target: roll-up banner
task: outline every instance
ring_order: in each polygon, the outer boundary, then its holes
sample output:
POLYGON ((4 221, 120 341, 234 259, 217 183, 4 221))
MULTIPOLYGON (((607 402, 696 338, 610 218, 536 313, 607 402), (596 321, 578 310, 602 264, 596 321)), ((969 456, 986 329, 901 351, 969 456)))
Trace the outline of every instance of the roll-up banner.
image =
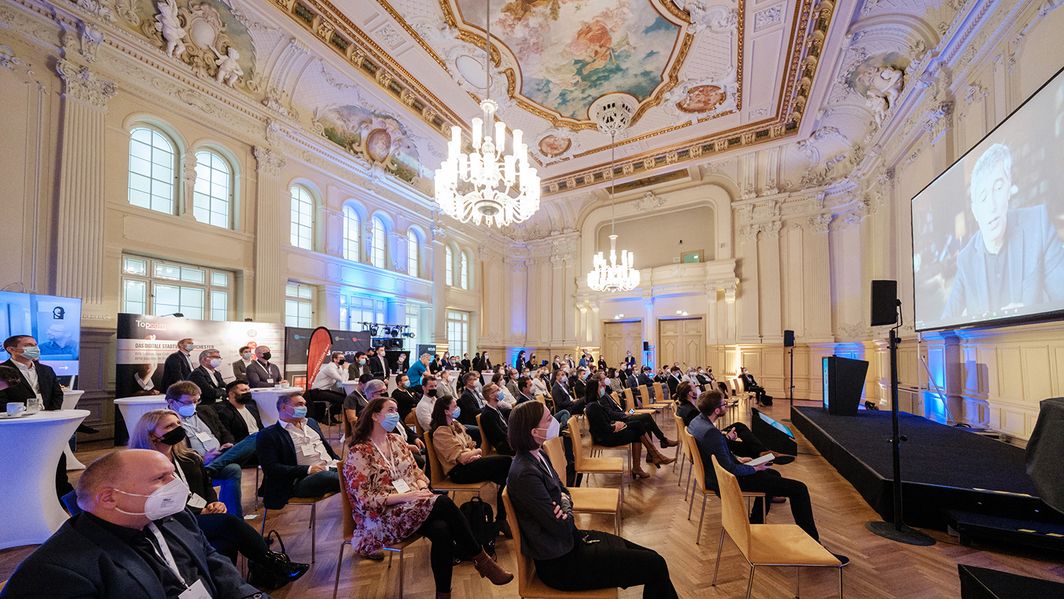
POLYGON ((332 342, 332 336, 329 330, 325 327, 318 327, 312 333, 309 342, 308 354, 306 358, 308 366, 307 373, 307 384, 305 388, 309 389, 313 383, 317 374, 324 362, 328 359, 331 352, 332 342))

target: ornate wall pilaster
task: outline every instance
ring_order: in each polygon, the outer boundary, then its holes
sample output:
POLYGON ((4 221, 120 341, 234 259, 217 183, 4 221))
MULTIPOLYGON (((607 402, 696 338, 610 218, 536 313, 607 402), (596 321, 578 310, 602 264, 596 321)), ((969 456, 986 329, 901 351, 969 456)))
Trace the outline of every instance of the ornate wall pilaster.
POLYGON ((255 316, 257 320, 268 322, 284 322, 284 303, 285 269, 281 247, 290 242, 289 229, 289 207, 286 200, 287 194, 278 175, 287 162, 277 148, 268 146, 256 146, 253 151, 257 163, 256 202, 257 210, 256 219, 255 264, 259 267, 255 275, 255 316))
POLYGON ((60 143, 58 205, 56 248, 55 290, 57 294, 83 298, 83 320, 101 320, 114 317, 104 306, 103 269, 103 235, 105 215, 105 155, 104 151, 105 117, 108 102, 117 92, 113 82, 100 77, 85 67, 60 58, 54 67, 62 82, 62 116, 59 133, 60 143))
MULTIPOLYGON (((446 315, 446 284, 445 277, 446 261, 445 240, 446 230, 437 223, 432 228, 430 232, 430 254, 427 259, 432 266, 431 278, 434 282, 432 289, 432 327, 431 331, 434 342, 439 346, 446 346, 447 342, 446 315)), ((439 354, 443 353, 441 348, 439 354)))

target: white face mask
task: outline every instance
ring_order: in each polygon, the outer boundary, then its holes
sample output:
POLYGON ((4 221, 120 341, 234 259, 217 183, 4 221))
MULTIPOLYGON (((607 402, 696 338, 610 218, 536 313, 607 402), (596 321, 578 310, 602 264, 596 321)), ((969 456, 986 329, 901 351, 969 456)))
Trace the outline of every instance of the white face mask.
POLYGON ((222 361, 220 358, 214 358, 210 359, 209 364, 212 369, 215 369, 219 367, 222 361))
POLYGON ((147 495, 127 492, 116 488, 115 491, 130 496, 147 498, 144 504, 144 512, 128 512, 116 507, 116 511, 128 515, 138 516, 142 515, 153 521, 173 515, 184 509, 190 493, 189 488, 185 482, 179 478, 175 478, 170 482, 147 495))
MULTIPOLYGON (((546 429, 545 437, 538 444, 542 446, 546 442, 558 437, 560 433, 560 422, 556 419, 552 417, 546 429)), ((540 431, 545 430, 542 428, 538 428, 534 431, 540 431)))

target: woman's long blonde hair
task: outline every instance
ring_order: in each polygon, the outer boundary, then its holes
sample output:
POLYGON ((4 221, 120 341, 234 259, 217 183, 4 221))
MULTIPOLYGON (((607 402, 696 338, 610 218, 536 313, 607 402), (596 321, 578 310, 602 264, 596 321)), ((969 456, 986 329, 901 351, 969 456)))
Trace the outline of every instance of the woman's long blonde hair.
MULTIPOLYGON (((180 420, 180 416, 175 411, 168 409, 156 409, 144 414, 132 429, 127 447, 132 448, 155 450, 151 437, 152 432, 164 417, 172 415, 180 420)), ((193 460, 200 457, 188 447, 187 441, 183 440, 173 446, 173 454, 176 459, 193 460)))

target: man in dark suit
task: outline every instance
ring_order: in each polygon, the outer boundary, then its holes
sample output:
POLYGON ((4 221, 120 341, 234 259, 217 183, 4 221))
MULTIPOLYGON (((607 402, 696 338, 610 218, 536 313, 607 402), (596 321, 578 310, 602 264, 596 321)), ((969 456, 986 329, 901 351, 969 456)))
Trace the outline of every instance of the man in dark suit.
POLYGON ((201 403, 205 405, 212 405, 225 397, 225 383, 221 375, 217 370, 222 361, 219 350, 215 349, 208 349, 200 352, 198 358, 199 364, 197 368, 192 371, 188 379, 199 387, 201 391, 201 403))
POLYGON ((247 374, 246 376, 247 366, 254 360, 254 353, 248 346, 244 346, 239 349, 240 358, 231 364, 233 371, 235 380, 246 382, 247 380, 247 374))
POLYGON ((626 351, 626 357, 624 358, 624 362, 625 370, 631 371, 635 368, 636 362, 635 358, 630 351, 626 351))
POLYGON ((476 352, 471 362, 471 366, 472 370, 479 372, 483 370, 482 365, 482 361, 480 352, 476 352))
POLYGON ((78 480, 77 501, 83 512, 67 520, 58 531, 21 563, 0 595, 6 599, 30 597, 91 597, 101 599, 174 599, 185 597, 189 587, 198 594, 186 596, 218 599, 270 598, 245 582, 231 561, 214 550, 185 506, 186 485, 174 473, 174 466, 160 452, 136 449, 115 451, 91 463, 78 480), (173 499, 168 502, 148 501, 153 494, 163 493, 173 499))
MULTIPOLYGON (((25 403, 32 398, 36 398, 43 409, 51 411, 62 409, 63 391, 52 368, 37 361, 40 355, 40 351, 36 341, 31 335, 15 335, 4 340, 4 349, 12 357, 3 364, 19 374, 19 381, 5 390, 6 402, 20 402, 25 403)), ((61 497, 74 489, 68 481, 65 454, 61 454, 57 465, 56 478, 56 486, 57 496, 61 497)))
POLYGON ((232 381, 226 387, 226 400, 215 405, 215 410, 219 420, 224 428, 228 430, 236 443, 263 429, 263 425, 256 405, 251 395, 249 386, 244 381, 232 381))
POLYGON ((759 405, 763 405, 772 398, 766 395, 764 388, 758 384, 752 374, 750 374, 744 366, 742 366, 739 378, 742 380, 745 391, 756 393, 756 400, 759 405))
POLYGON ((195 344, 191 338, 184 338, 177 342, 177 351, 169 355, 165 360, 161 384, 161 388, 164 390, 174 383, 180 380, 189 380, 192 371, 197 366, 193 361, 191 354, 195 344))
POLYGON ((682 373, 680 368, 674 365, 671 370, 666 382, 672 398, 675 398, 677 389, 681 381, 682 373))
POLYGON ((306 400, 299 394, 281 395, 277 403, 279 419, 277 423, 264 429, 258 436, 256 453, 263 470, 264 476, 259 492, 267 509, 283 508, 292 497, 317 497, 330 492, 335 493, 340 491, 338 475, 334 463, 340 459, 325 439, 317 422, 307 418, 306 400))
POLYGON ((555 412, 566 411, 572 414, 583 413, 584 401, 574 399, 567 387, 567 374, 562 370, 557 370, 552 373, 553 383, 551 389, 551 397, 553 401, 555 412))
POLYGON ((641 385, 645 385, 648 391, 648 396, 647 400, 653 403, 656 399, 656 393, 653 384, 655 381, 652 375, 652 369, 648 366, 643 366, 640 374, 637 378, 638 383, 641 385))
POLYGON ((385 347, 381 346, 376 349, 375 355, 369 361, 370 373, 376 378, 386 382, 391 375, 391 371, 387 362, 385 347))
POLYGON ((507 422, 500 411, 498 401, 500 394, 500 387, 493 382, 484 387, 485 405, 480 414, 480 421, 487 441, 498 454, 511 456, 515 454, 508 443, 508 429, 507 422))
POLYGON ((476 387, 476 383, 481 374, 474 372, 467 372, 461 379, 463 384, 461 395, 458 400, 458 405, 460 409, 460 416, 459 421, 468 426, 476 427, 476 416, 480 414, 483 407, 483 403, 477 393, 476 387))
POLYGON ((368 361, 368 357, 366 353, 360 351, 355 353, 354 359, 352 361, 348 366, 348 380, 357 381, 364 374, 370 373, 367 365, 368 361))
POLYGON ((471 362, 468 356, 468 353, 464 353, 461 361, 460 362, 463 372, 468 372, 471 368, 471 362))
POLYGON ((481 370, 487 371, 489 370, 493 370, 493 367, 489 357, 486 351, 482 353, 481 360, 481 366, 482 366, 481 370))
POLYGON ((574 397, 578 400, 584 399, 586 395, 587 379, 589 376, 589 370, 585 367, 581 367, 577 372, 576 379, 572 385, 572 392, 574 397))
POLYGON ((251 388, 266 388, 273 387, 277 384, 285 384, 288 382, 281 378, 281 374, 277 365, 270 362, 272 356, 272 352, 268 346, 260 345, 255 348, 256 360, 249 365, 247 369, 247 382, 251 388))

